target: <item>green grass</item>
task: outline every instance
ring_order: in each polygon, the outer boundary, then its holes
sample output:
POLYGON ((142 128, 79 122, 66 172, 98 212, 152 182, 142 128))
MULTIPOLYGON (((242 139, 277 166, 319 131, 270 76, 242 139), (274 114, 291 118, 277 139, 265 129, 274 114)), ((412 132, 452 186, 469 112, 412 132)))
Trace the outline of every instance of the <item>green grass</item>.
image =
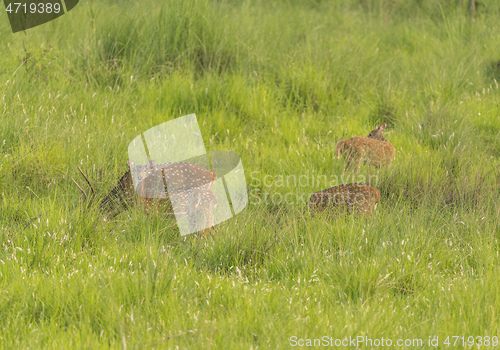
MULTIPOLYGON (((182 348, 290 348, 290 337, 305 338, 364 336, 374 339, 424 339, 438 337, 441 348, 447 336, 465 336, 465 347, 469 336, 500 336, 500 279, 499 236, 500 78, 498 41, 500 6, 496 0, 480 1, 474 21, 460 1, 405 0, 289 1, 114 1, 82 1, 73 11, 49 24, 12 35, 5 15, 0 22, 0 348, 182 348), (126 170, 127 144, 138 134, 165 121, 195 112, 208 150, 234 151, 242 157, 251 203, 242 213, 218 226, 214 238, 180 237, 173 222, 132 209, 111 221, 103 221, 73 183, 71 177, 82 183, 77 164, 86 171, 101 199, 126 170), (373 217, 340 217, 310 216, 305 203, 309 193, 352 180, 341 178, 344 162, 334 158, 335 143, 342 138, 365 134, 384 121, 388 126, 386 136, 397 150, 395 163, 379 172, 376 183, 383 196, 373 217), (325 175, 329 182, 310 180, 325 175)), ((357 180, 371 174, 364 166, 357 180)))

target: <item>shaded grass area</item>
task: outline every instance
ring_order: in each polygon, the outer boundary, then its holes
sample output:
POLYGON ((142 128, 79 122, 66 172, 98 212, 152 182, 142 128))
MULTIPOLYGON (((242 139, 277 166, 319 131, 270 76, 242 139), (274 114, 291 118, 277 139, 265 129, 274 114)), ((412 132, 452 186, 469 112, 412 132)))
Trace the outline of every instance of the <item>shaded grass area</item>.
POLYGON ((6 21, 1 21, 0 96, 0 345, 5 348, 176 348, 287 348, 291 337, 307 338, 363 336, 402 339, 452 335, 495 336, 499 326, 498 240, 500 177, 499 168, 500 140, 497 33, 500 7, 494 0, 480 3, 474 22, 459 1, 304 1, 246 2, 198 0, 136 3, 111 1, 83 3, 63 17, 29 32, 9 35, 6 21), (231 150, 242 156, 249 192, 249 206, 239 216, 219 225, 212 238, 180 237, 173 221, 132 209, 107 222, 98 215, 96 204, 126 171, 127 145, 138 134, 164 121, 195 112, 208 150, 231 150), (343 183, 370 179, 383 193, 376 213, 370 218, 312 216, 305 205, 309 193, 343 183), (367 134, 377 124, 388 123, 387 137, 396 148, 396 159, 388 170, 363 169, 357 177, 343 173, 343 161, 335 159, 334 148, 338 139, 367 134), (70 178, 80 179, 77 164, 84 169, 98 193, 95 202, 86 202, 70 178))

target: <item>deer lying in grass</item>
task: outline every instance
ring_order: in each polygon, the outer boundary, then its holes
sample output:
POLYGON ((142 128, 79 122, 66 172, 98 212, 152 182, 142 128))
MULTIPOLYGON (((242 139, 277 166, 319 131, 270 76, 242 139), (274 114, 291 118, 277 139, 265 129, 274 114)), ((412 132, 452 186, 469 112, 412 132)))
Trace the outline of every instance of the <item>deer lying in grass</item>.
MULTIPOLYGON (((107 196, 105 196, 98 206, 105 216, 113 217, 125 210, 138 204, 148 213, 155 213, 175 214, 178 220, 187 219, 190 232, 204 230, 205 236, 208 231, 204 228, 214 226, 213 208, 217 205, 218 199, 212 189, 213 181, 218 177, 215 173, 196 164, 179 162, 156 165, 151 161, 145 166, 138 166, 140 173, 138 178, 139 184, 135 190, 134 187, 132 174, 130 169, 123 175, 107 196)), ((79 169, 94 193, 93 188, 85 174, 79 169)), ((133 162, 127 160, 127 164, 130 168, 134 166, 133 162)), ((73 180, 86 197, 85 191, 73 180)))
POLYGON ((369 133, 368 137, 355 136, 348 139, 338 141, 336 148, 337 159, 343 154, 346 160, 345 170, 354 165, 356 173, 359 169, 362 161, 374 166, 385 165, 390 165, 395 156, 395 148, 384 138, 383 134, 386 124, 384 123, 369 133))
POLYGON ((351 213, 355 212, 359 214, 371 214, 376 206, 380 198, 380 191, 375 187, 361 183, 353 183, 333 187, 325 190, 313 193, 309 200, 309 206, 311 210, 318 211, 323 211, 327 209, 335 213, 351 213))

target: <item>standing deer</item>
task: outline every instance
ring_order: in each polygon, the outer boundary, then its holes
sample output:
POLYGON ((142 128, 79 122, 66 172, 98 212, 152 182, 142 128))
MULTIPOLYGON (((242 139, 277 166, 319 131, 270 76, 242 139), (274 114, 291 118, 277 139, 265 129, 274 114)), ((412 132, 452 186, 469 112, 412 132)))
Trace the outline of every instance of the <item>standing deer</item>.
POLYGON ((338 141, 336 148, 337 159, 343 154, 346 160, 346 164, 345 169, 348 169, 353 164, 357 173, 359 169, 362 161, 374 166, 385 165, 390 165, 395 156, 395 148, 384 138, 383 134, 386 124, 384 123, 369 133, 368 137, 355 136, 348 139, 338 141))
POLYGON ((359 214, 371 214, 376 206, 380 198, 380 192, 376 187, 361 183, 353 183, 333 187, 325 190, 313 193, 309 200, 309 206, 311 210, 318 211, 323 211, 327 209, 331 210, 333 212, 339 212, 350 213, 355 212, 359 214))

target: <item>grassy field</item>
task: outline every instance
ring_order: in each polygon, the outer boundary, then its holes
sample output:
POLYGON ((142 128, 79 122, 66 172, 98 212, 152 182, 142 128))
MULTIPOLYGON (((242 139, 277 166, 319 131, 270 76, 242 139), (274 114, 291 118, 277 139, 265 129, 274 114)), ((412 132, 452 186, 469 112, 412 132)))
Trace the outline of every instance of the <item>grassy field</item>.
MULTIPOLYGON (((404 348, 429 348, 429 339, 437 339, 442 349, 448 336, 453 348, 472 348, 469 336, 493 347, 493 336, 500 336, 499 174, 500 146, 500 3, 496 0, 480 0, 474 20, 460 0, 401 0, 151 1, 82 1, 74 10, 51 23, 12 35, 6 16, 0 15, 0 347, 4 349, 210 348, 287 349, 303 339, 339 340, 360 337, 408 342, 404 348), (101 199, 126 170, 127 144, 138 134, 165 121, 195 112, 208 150, 230 150, 241 155, 249 191, 249 205, 242 213, 218 226, 214 238, 181 237, 172 222, 133 209, 110 221, 103 221, 70 179, 74 177, 84 186, 76 165, 83 167, 101 199), (342 177, 344 161, 334 158, 335 143, 342 138, 365 134, 381 123, 388 123, 386 137, 398 151, 392 166, 372 175, 383 196, 373 217, 344 216, 335 218, 309 215, 305 201, 310 193, 354 179, 342 177)), ((355 181, 363 180, 369 170, 364 166, 355 181)), ((349 348, 378 348, 361 342, 349 348)))

